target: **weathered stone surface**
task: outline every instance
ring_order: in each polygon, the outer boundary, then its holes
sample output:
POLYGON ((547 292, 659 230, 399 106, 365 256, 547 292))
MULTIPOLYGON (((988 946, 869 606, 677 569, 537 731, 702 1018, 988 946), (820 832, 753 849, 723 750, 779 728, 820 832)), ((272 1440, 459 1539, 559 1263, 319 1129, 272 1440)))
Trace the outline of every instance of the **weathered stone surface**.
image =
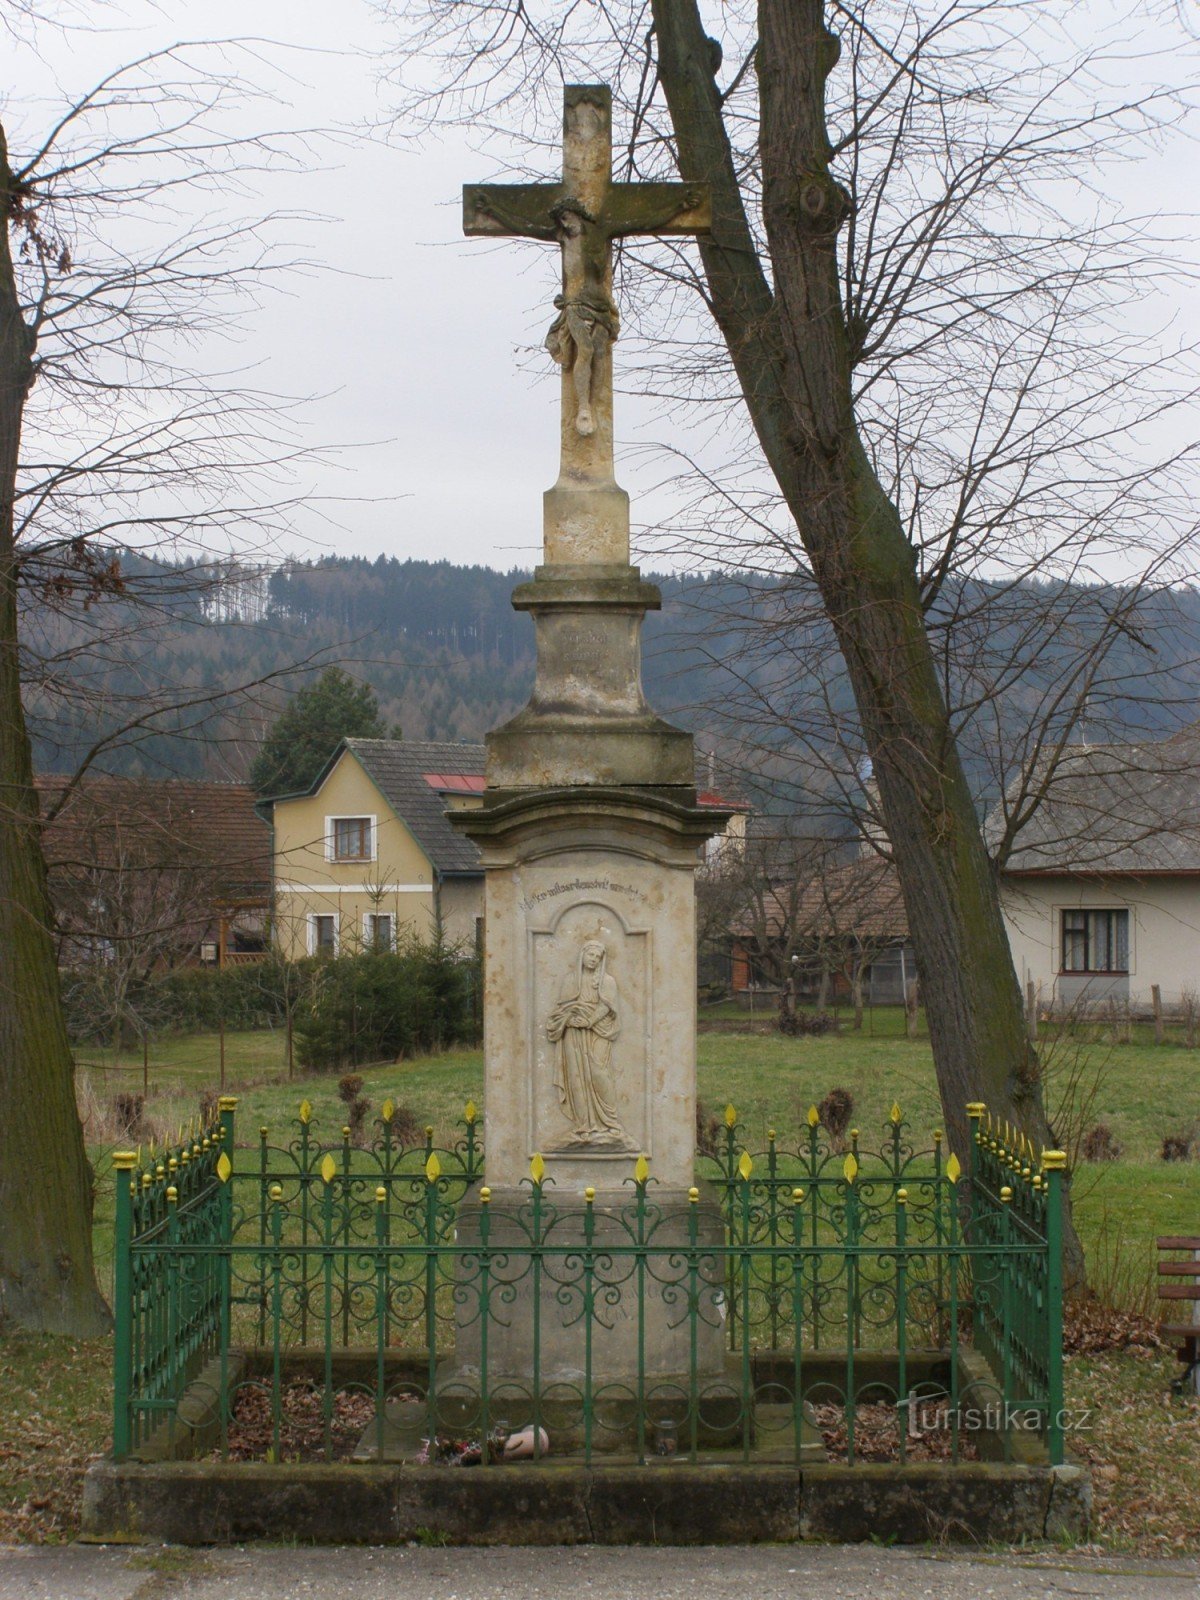
MULTIPOLYGON (((692 1206, 686 1192, 655 1189, 650 1193, 652 1238, 657 1245, 680 1251, 673 1259, 654 1262, 642 1275, 639 1318, 639 1280, 632 1248, 638 1236, 631 1189, 598 1191, 590 1210, 580 1193, 553 1189, 546 1185, 546 1199, 554 1218, 542 1224, 544 1252, 536 1285, 532 1271, 500 1266, 492 1293, 505 1292, 487 1324, 489 1387, 494 1391, 508 1379, 513 1395, 532 1391, 535 1338, 543 1393, 557 1385, 567 1394, 583 1391, 587 1358, 585 1331, 590 1331, 592 1388, 609 1384, 614 1402, 637 1393, 640 1338, 642 1371, 646 1383, 666 1382, 671 1392, 687 1396, 693 1334, 687 1311, 690 1287, 683 1252, 694 1232, 700 1249, 723 1242, 724 1228, 719 1208, 710 1196, 692 1206), (590 1224, 592 1247, 598 1254, 595 1313, 588 1328, 583 1312, 582 1251, 590 1224)), ((695 1336, 697 1385, 714 1403, 719 1392, 724 1410, 740 1386, 726 1379, 724 1283, 713 1254, 698 1273, 695 1336)), ((458 1297, 454 1366, 439 1377, 439 1393, 456 1386, 477 1395, 484 1355, 478 1311, 479 1275, 472 1255, 462 1257, 464 1293, 458 1297)), ((521 1190, 493 1190, 487 1216, 489 1245, 494 1252, 527 1243, 531 1224, 528 1186, 521 1190)), ((458 1243, 469 1248, 480 1239, 481 1206, 464 1204, 458 1215, 458 1243)), ((628 1448, 627 1428, 603 1430, 599 1448, 628 1448)))
POLYGON ((799 1537, 799 1476, 796 1469, 671 1463, 638 1469, 594 1468, 588 1503, 591 1540, 603 1544, 728 1544, 750 1539, 788 1542, 799 1537))
POLYGON ((566 790, 496 799, 480 811, 463 813, 461 825, 480 846, 485 870, 485 1133, 489 1184, 495 1189, 518 1188, 527 1178, 532 1155, 544 1156, 550 1197, 621 1189, 642 1152, 663 1191, 687 1191, 693 1178, 695 1125, 695 960, 694 877, 698 846, 712 825, 705 813, 650 791, 566 790), (564 1026, 572 998, 597 987, 588 1002, 599 1015, 592 1031, 564 1026), (582 1077, 596 1082, 595 1102, 583 1116, 575 1089, 582 1077), (589 944, 602 950, 601 971, 583 970, 589 944))
POLYGON ((928 1541, 1009 1543, 1046 1537, 1053 1510, 1054 1537, 1087 1538, 1091 1491, 1084 1470, 975 1462, 939 1463, 804 1467, 801 1496, 801 1536, 847 1542, 878 1539, 909 1543, 928 1541))
POLYGON ((83 1522, 85 1539, 199 1544, 265 1540, 385 1544, 413 1540, 482 1545, 586 1543, 708 1545, 808 1538, 850 1542, 871 1538, 908 1543, 1085 1539, 1091 1491, 1084 1469, 1011 1467, 984 1464, 883 1467, 700 1465, 673 1460, 649 1465, 586 1468, 563 1464, 466 1469, 365 1465, 258 1465, 242 1463, 94 1464, 85 1483, 83 1522))
POLYGON ((134 1459, 141 1462, 155 1462, 190 1459, 214 1448, 220 1441, 221 1389, 223 1380, 228 1392, 233 1392, 242 1380, 246 1369, 245 1353, 232 1350, 225 1365, 218 1357, 209 1361, 188 1386, 180 1400, 173 1417, 165 1417, 134 1453, 134 1459))

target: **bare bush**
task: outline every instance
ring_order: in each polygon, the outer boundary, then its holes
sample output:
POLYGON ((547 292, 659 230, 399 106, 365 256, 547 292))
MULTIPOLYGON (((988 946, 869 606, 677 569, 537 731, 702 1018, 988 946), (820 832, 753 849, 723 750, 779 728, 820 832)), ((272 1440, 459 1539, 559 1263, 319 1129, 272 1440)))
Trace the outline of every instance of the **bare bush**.
POLYGON ((1081 1143, 1082 1160, 1093 1163, 1118 1160, 1124 1148, 1115 1138, 1109 1125, 1102 1122, 1096 1124, 1085 1134, 1081 1143))
POLYGON ((817 1108, 821 1123, 829 1133, 831 1144, 836 1151, 845 1148, 846 1138, 854 1111, 854 1100, 849 1090, 839 1087, 831 1090, 819 1104, 817 1108))
POLYGON ((1163 1138, 1159 1157, 1165 1162, 1182 1162, 1192 1158, 1196 1137, 1194 1128, 1185 1131, 1166 1134, 1163 1138))

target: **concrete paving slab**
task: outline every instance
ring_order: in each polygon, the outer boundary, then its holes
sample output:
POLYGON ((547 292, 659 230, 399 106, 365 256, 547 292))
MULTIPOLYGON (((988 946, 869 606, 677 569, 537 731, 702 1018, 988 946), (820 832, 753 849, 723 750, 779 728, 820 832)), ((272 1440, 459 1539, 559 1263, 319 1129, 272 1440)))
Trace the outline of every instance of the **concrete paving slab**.
POLYGON ((668 1549, 648 1547, 492 1548, 253 1547, 222 1549, 79 1547, 0 1548, 0 1600, 347 1600, 512 1600, 531 1595, 592 1600, 743 1600, 748 1591, 761 1600, 942 1600, 1176 1600, 1196 1600, 1200 1592, 1200 1562, 1142 1560, 1086 1551, 1041 1554, 961 1553, 854 1546, 781 1545, 773 1546, 668 1549))

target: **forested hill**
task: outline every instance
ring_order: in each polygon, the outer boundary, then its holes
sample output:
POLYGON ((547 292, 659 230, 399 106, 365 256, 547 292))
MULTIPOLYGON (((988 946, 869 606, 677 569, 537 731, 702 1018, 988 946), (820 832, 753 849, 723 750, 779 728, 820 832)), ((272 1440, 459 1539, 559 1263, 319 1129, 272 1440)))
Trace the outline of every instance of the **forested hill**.
MULTIPOLYGON (((534 670, 534 633, 529 616, 512 610, 511 593, 530 573, 409 560, 348 558, 274 572, 268 584, 269 615, 301 628, 308 639, 347 640, 380 698, 383 713, 414 738, 478 739, 527 699, 534 670)), ((703 725, 707 704, 718 699, 706 614, 734 615, 745 609, 745 581, 737 577, 688 579, 651 574, 663 597, 663 611, 647 615, 644 634, 644 673, 648 693, 656 706, 675 715, 690 710, 692 725, 703 725)))
MULTIPOLYGON (((332 557, 264 573, 231 567, 217 586, 185 566, 169 567, 121 552, 125 588, 75 612, 32 603, 24 614, 28 711, 37 764, 42 771, 70 771, 100 733, 135 719, 156 697, 167 710, 103 753, 98 764, 111 772, 243 778, 268 719, 307 676, 336 661, 374 688, 385 722, 413 738, 476 740, 525 703, 534 673, 531 619, 511 610, 510 593, 529 574, 425 561, 332 557), (209 705, 205 698, 220 688, 231 696, 209 705)), ((688 577, 650 575, 662 591, 663 609, 645 620, 644 676, 648 697, 657 709, 696 732, 701 745, 733 756, 745 739, 776 754, 766 765, 797 772, 822 744, 854 769, 852 704, 832 637, 803 586, 730 572, 688 577)), ((1011 737, 1013 749, 1109 616, 1126 615, 1123 591, 1016 586, 989 592, 975 583, 944 590, 939 630, 952 610, 960 617, 956 647, 973 677, 964 698, 996 698, 961 742, 982 798, 995 789, 995 743, 1011 737)), ((1200 717, 1200 593, 1184 588, 1139 603, 1114 636, 1117 641, 1092 689, 1088 737, 1153 736, 1200 717)))
MULTIPOLYGON (((534 640, 530 617, 512 611, 510 593, 529 573, 433 562, 334 557, 264 573, 232 567, 219 585, 196 579, 194 567, 168 567, 122 551, 118 556, 129 581, 126 595, 105 597, 78 616, 32 604, 26 612, 26 700, 36 764, 42 771, 70 771, 101 730, 132 720, 147 697, 193 703, 105 752, 99 764, 109 771, 234 778, 244 776, 264 724, 286 695, 332 662, 372 685, 386 723, 413 738, 477 740, 526 702, 533 680, 534 640), (195 703, 209 687, 229 689, 233 698, 219 710, 195 703)), ((646 687, 656 707, 703 731, 708 701, 719 700, 708 626, 693 608, 745 610, 744 585, 732 579, 659 577, 665 609, 647 620, 644 660, 646 687)))

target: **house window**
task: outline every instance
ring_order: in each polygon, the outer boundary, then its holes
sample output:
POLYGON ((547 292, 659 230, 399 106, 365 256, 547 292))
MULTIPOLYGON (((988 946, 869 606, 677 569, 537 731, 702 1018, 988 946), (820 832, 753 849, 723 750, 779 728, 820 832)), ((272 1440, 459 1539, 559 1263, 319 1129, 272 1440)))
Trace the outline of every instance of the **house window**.
POLYGON ((1104 910, 1063 910, 1062 915, 1062 972, 1067 973, 1129 973, 1129 950, 1128 911, 1124 909, 1104 910))
POLYGON ((394 946, 393 919, 391 914, 367 913, 364 917, 364 942, 367 949, 373 951, 391 951, 394 946))
POLYGON ((336 953, 337 945, 337 917, 331 914, 318 914, 309 917, 309 953, 313 955, 332 955, 336 953))
POLYGON ((335 817, 330 819, 331 828, 330 832, 332 859, 336 861, 369 861, 374 859, 374 819, 370 817, 335 817))

